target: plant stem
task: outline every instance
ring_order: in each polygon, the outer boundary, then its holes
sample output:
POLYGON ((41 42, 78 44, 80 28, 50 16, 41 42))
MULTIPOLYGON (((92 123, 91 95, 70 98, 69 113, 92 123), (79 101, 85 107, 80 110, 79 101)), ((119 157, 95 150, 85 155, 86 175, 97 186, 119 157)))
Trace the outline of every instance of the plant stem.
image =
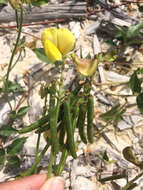
POLYGON ((62 172, 65 166, 66 161, 68 154, 68 152, 65 147, 62 152, 62 155, 59 163, 56 169, 55 174, 56 176, 61 175, 62 172))
MULTIPOLYGON (((39 150, 40 141, 41 133, 38 134, 38 135, 36 147, 35 156, 35 162, 38 158, 39 150)), ((37 169, 36 167, 34 173, 36 174, 37 173, 37 169)))
POLYGON ((53 151, 51 150, 53 149, 51 149, 49 161, 48 170, 47 178, 49 179, 51 177, 52 171, 52 166, 54 162, 55 158, 55 155, 53 151))
POLYGON ((22 51, 20 50, 19 54, 15 62, 12 66, 10 70, 10 71, 14 68, 18 61, 21 56, 22 51))
POLYGON ((128 190, 130 186, 132 186, 133 183, 139 178, 143 175, 143 171, 135 177, 125 185, 122 189, 123 190, 128 190))
POLYGON ((47 111, 47 94, 44 101, 44 104, 42 116, 46 116, 45 115, 47 111))
POLYGON ((16 18, 17 29, 19 25, 18 15, 18 12, 16 8, 15 12, 16 18))
POLYGON ((125 178, 127 176, 124 174, 120 174, 118 175, 114 175, 100 179, 98 180, 102 183, 108 181, 110 181, 118 179, 125 178))
MULTIPOLYGON (((65 63, 63 62, 61 69, 61 74, 59 84, 59 89, 57 91, 58 96, 57 99, 56 107, 55 118, 54 123, 52 122, 50 122, 50 127, 52 130, 52 127, 55 127, 56 128, 55 131, 57 130, 57 125, 59 113, 60 106, 61 102, 62 94, 62 90, 64 78, 64 71, 65 63)), ((52 144, 50 156, 49 160, 48 173, 47 177, 50 178, 52 173, 52 166, 55 165, 56 167, 56 154, 57 154, 59 150, 58 151, 59 147, 59 144, 57 138, 56 140, 54 139, 58 137, 57 136, 57 134, 55 138, 52 139, 51 140, 51 144, 52 144), (55 144, 55 149, 54 147, 53 144, 54 146, 55 144), (53 147, 54 148, 54 152, 53 149, 53 147)), ((51 135, 53 134, 52 132, 51 135)))
POLYGON ((36 160, 35 158, 35 161, 31 168, 25 173, 21 173, 20 175, 24 177, 24 176, 28 176, 32 174, 33 174, 33 173, 35 169, 36 167, 37 169, 37 166, 44 156, 49 147, 51 143, 50 139, 49 142, 48 140, 46 145, 40 154, 37 158, 36 160))
MULTIPOLYGON (((15 45, 13 50, 12 53, 8 67, 6 78, 6 84, 7 82, 8 81, 11 68, 14 57, 17 49, 20 38, 21 33, 22 29, 23 17, 23 11, 21 7, 20 9, 20 22, 18 28, 18 30, 19 28, 18 33, 15 45)), ((16 13, 16 20, 18 20, 18 16, 16 13)))
MULTIPOLYGON (((40 141, 41 135, 41 133, 38 133, 38 135, 36 147, 35 158, 35 162, 38 158, 39 150, 40 141)), ((42 115, 44 117, 46 113, 46 107, 47 101, 47 97, 46 95, 44 103, 44 107, 42 115)), ((35 168, 35 173, 34 171, 35 175, 37 172, 37 168, 35 168)))
POLYGON ((59 85, 59 89, 58 96, 60 100, 62 96, 62 89, 64 78, 64 71, 65 67, 65 63, 64 60, 61 68, 61 73, 59 85))
MULTIPOLYGON (((57 127, 57 125, 59 113, 60 106, 61 102, 62 94, 62 90, 64 78, 64 73, 65 63, 63 62, 61 69, 61 74, 59 84, 59 89, 57 90, 57 94, 58 94, 56 107, 55 120, 55 127, 57 127)), ((49 162, 48 171, 48 176, 46 177, 50 178, 51 177, 52 169, 53 164, 56 165, 56 152, 53 152, 53 147, 52 145, 51 150, 49 162)), ((52 144, 54 143, 55 145, 55 139, 52 139, 53 143, 52 144)), ((56 142, 58 143, 58 141, 56 142)), ((57 145, 58 148, 58 144, 57 145)))
POLYGON ((20 22, 18 27, 18 14, 17 10, 15 11, 17 26, 19 30, 18 29, 18 33, 15 45, 11 55, 10 61, 8 66, 7 75, 6 73, 5 88, 5 95, 11 111, 12 111, 12 106, 9 99, 8 92, 8 82, 9 76, 11 69, 13 61, 18 45, 20 38, 22 28, 23 18, 23 11, 21 7, 20 10, 20 22))

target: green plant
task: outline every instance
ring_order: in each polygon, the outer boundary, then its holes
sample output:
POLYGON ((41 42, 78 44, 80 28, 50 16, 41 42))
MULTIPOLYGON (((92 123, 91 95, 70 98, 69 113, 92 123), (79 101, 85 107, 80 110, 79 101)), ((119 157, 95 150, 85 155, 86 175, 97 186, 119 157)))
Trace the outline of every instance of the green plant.
POLYGON ((138 41, 137 37, 139 37, 141 29, 143 28, 143 24, 141 21, 141 23, 129 26, 130 27, 125 28, 125 29, 118 26, 115 27, 118 29, 117 35, 116 33, 115 38, 116 38, 121 41, 121 43, 128 45, 141 44, 143 43, 143 40, 139 39, 138 41))
MULTIPOLYGON (((127 103, 123 105, 118 104, 111 107, 107 112, 100 115, 100 118, 106 122, 102 129, 95 133, 93 124, 94 116, 94 98, 91 91, 94 77, 99 61, 104 62, 114 62, 117 60, 119 52, 124 50, 125 46, 143 43, 140 33, 143 26, 143 22, 126 28, 117 27, 118 32, 115 38, 120 41, 119 45, 115 43, 112 43, 113 48, 108 52, 97 55, 93 58, 91 58, 90 53, 84 60, 82 57, 82 51, 80 59, 74 52, 75 39, 72 33, 65 28, 59 29, 55 27, 49 28, 43 31, 41 39, 44 48, 32 48, 33 51, 41 61, 47 64, 52 64, 54 68, 59 70, 60 76, 58 80, 53 80, 48 84, 41 85, 40 95, 42 100, 44 100, 43 112, 40 119, 28 126, 24 126, 22 129, 13 125, 15 121, 24 117, 28 113, 29 106, 23 106, 18 102, 17 106, 13 107, 10 101, 11 96, 15 100, 16 105, 16 97, 18 94, 25 96, 26 90, 17 83, 10 80, 10 75, 12 70, 16 65, 21 56, 22 51, 24 51, 26 43, 24 38, 20 39, 22 30, 23 18, 23 14, 26 13, 24 9, 24 3, 28 4, 31 9, 33 5, 38 6, 48 1, 42 0, 37 1, 35 0, 27 0, 23 1, 9 0, 9 1, 15 12, 17 27, 17 38, 13 48, 6 75, 1 78, 2 84, 0 90, 0 95, 6 99, 10 107, 9 120, 8 124, 0 127, 0 136, 4 141, 8 141, 9 137, 15 137, 11 140, 8 145, 1 146, 0 151, 0 166, 12 167, 15 166, 19 169, 21 164, 20 151, 27 139, 27 137, 18 137, 18 135, 24 136, 28 133, 33 132, 37 133, 37 139, 35 155, 35 160, 31 168, 26 171, 18 173, 21 176, 28 176, 38 172, 37 168, 49 148, 51 148, 49 161, 47 164, 48 166, 47 177, 51 177, 52 173, 56 175, 61 175, 66 163, 66 159, 70 154, 75 160, 77 156, 78 145, 79 141, 75 137, 75 129, 78 128, 80 140, 85 144, 94 142, 94 136, 99 134, 110 124, 115 125, 122 120, 125 112, 127 103), (82 83, 78 84, 76 88, 72 90, 63 88, 65 68, 67 60, 76 67, 77 73, 81 79, 82 83), (41 135, 44 136, 46 144, 41 153, 39 149, 41 135), (57 165, 57 156, 61 152, 60 162, 57 165), (18 53, 18 58, 14 63, 14 56, 18 53)), ((129 82, 126 82, 132 90, 133 95, 137 96, 136 101, 141 114, 143 114, 143 94, 141 85, 143 80, 140 75, 143 73, 143 69, 136 69, 130 78, 129 82)), ((127 183, 123 190, 133 189, 136 185, 135 181, 143 175, 143 171, 130 181, 129 182, 127 174, 123 172, 122 174, 107 177, 103 179, 99 179, 100 182, 104 182, 122 178, 127 178, 127 183)), ((123 151, 124 158, 134 164, 142 170, 142 161, 138 160, 129 147, 126 147, 123 151)), ((99 155, 99 156, 104 163, 109 164, 115 162, 114 160, 110 160, 106 150, 103 156, 99 155)), ((8 2, 5 0, 1 0, 0 3, 8 2)))
MULTIPOLYGON (((24 3, 27 3, 31 8, 33 4, 35 5, 39 5, 45 1, 19 1, 9 0, 10 3, 15 12, 18 32, 16 42, 13 49, 7 71, 6 75, 0 81, 4 83, 0 89, 1 96, 5 97, 10 107, 9 120, 9 124, 5 125, 0 128, 0 134, 3 138, 7 138, 15 134, 15 139, 7 146, 0 149, 0 163, 3 164, 7 159, 7 166, 10 167, 14 165, 20 166, 20 158, 19 154, 27 138, 25 137, 17 138, 18 133, 21 135, 35 131, 37 135, 37 139, 35 156, 35 160, 31 168, 19 175, 26 176, 36 173, 38 165, 44 156, 49 147, 51 147, 50 156, 48 166, 47 176, 51 178, 51 174, 60 175, 65 165, 67 156, 70 155, 75 159, 77 157, 76 152, 78 148, 78 142, 75 138, 75 128, 78 127, 80 134, 85 132, 85 127, 86 114, 84 117, 84 121, 82 124, 82 132, 78 122, 81 122, 80 109, 77 109, 79 105, 85 104, 85 115, 87 111, 87 130, 86 135, 89 142, 93 144, 94 135, 93 130, 94 108, 94 100, 90 93, 94 74, 98 64, 98 59, 85 59, 87 60, 80 59, 74 54, 75 38, 73 34, 68 29, 64 28, 58 29, 54 27, 46 29, 42 32, 41 40, 42 42, 43 48, 33 48, 33 51, 41 61, 46 62, 46 64, 52 64, 54 67, 59 69, 60 76, 58 80, 53 80, 48 84, 42 85, 40 92, 41 97, 44 101, 43 112, 40 119, 28 126, 24 126, 22 129, 16 128, 13 125, 14 121, 23 117, 28 112, 29 106, 23 106, 19 103, 15 109, 11 104, 10 99, 10 95, 16 99, 16 94, 25 95, 26 91, 19 84, 9 80, 12 69, 16 66, 23 50, 24 50, 26 44, 25 39, 20 40, 21 36, 24 10, 24 3), (78 71, 83 78, 83 83, 78 85, 75 89, 71 91, 63 88, 65 68, 67 61, 67 57, 74 65, 76 60, 76 67, 78 71), (43 150, 39 153, 39 148, 41 135, 45 137, 46 144, 43 150), (58 165, 57 163, 57 155, 60 151, 62 154, 58 165), (14 56, 19 53, 18 59, 14 63, 14 56), (91 62, 90 68, 86 62, 91 62), (18 11, 20 8, 20 17, 18 11), (72 57, 70 53, 72 50, 72 57), (82 64, 82 67, 78 66, 82 64)), ((86 143, 83 139, 81 134, 81 139, 86 143)))

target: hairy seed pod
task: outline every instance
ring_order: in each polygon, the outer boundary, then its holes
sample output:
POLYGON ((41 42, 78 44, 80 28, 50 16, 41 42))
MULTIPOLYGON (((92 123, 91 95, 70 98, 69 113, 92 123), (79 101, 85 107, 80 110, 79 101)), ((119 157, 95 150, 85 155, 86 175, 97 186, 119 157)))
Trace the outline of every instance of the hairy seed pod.
POLYGON ((93 126, 94 112, 94 99, 91 95, 88 99, 87 106, 87 133, 88 141, 91 143, 95 142, 94 141, 94 137, 93 126))
POLYGON ((73 133, 74 133, 77 121, 79 112, 79 106, 76 105, 76 107, 75 105, 72 111, 73 112, 72 117, 72 123, 73 133))
POLYGON ((85 133, 85 120, 87 111, 87 107, 86 104, 80 104, 79 109, 79 114, 77 124, 77 129, 78 127, 80 137, 82 141, 86 144, 87 144, 87 141, 85 133))
POLYGON ((47 115, 43 117, 37 121, 26 127, 18 131, 20 134, 29 132, 38 128, 39 128, 44 125, 49 121, 49 115, 47 115))
POLYGON ((64 143, 65 139, 65 131, 64 120, 62 120, 60 125, 59 128, 60 128, 59 131, 59 141, 60 145, 64 145, 65 141, 64 143))
POLYGON ((57 126, 59 111, 60 106, 60 102, 58 101, 56 106, 55 107, 51 104, 49 108, 49 119, 50 127, 51 141, 53 152, 55 152, 57 154, 59 151, 59 144, 57 136, 57 126))
POLYGON ((63 104, 64 110, 64 121, 65 127, 67 134, 67 140, 68 146, 70 150, 70 152, 73 157, 74 158, 76 158, 77 157, 75 149, 74 139, 74 135, 73 131, 71 118, 70 107, 70 102, 69 100, 65 100, 63 104))

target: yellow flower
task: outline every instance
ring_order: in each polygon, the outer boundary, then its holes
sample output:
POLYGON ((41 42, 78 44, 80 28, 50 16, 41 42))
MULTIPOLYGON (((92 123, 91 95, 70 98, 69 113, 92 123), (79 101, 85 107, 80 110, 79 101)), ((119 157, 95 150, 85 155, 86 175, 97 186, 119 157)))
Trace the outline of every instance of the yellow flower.
POLYGON ((45 53, 49 59, 50 60, 54 62, 55 61, 62 60, 62 56, 64 56, 72 50, 74 46, 75 41, 75 37, 74 36, 68 29, 64 28, 62 28, 58 29, 53 27, 54 28, 49 28, 44 30, 42 33, 42 41, 45 51, 45 53))
POLYGON ((87 76, 92 76, 95 72, 97 68, 98 64, 98 60, 96 59, 80 59, 77 55, 73 54, 72 57, 76 65, 77 72, 82 75, 87 76))

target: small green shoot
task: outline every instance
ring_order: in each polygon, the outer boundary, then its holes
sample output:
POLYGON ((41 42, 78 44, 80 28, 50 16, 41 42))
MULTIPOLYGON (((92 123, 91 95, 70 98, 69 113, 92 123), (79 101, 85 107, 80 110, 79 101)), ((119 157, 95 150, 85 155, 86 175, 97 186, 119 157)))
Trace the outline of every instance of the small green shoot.
POLYGON ((110 122, 117 123, 122 120, 122 114, 125 112, 124 107, 125 106, 121 106, 118 104, 114 106, 113 106, 110 110, 105 113, 100 115, 100 119, 101 118, 107 122, 110 122))

